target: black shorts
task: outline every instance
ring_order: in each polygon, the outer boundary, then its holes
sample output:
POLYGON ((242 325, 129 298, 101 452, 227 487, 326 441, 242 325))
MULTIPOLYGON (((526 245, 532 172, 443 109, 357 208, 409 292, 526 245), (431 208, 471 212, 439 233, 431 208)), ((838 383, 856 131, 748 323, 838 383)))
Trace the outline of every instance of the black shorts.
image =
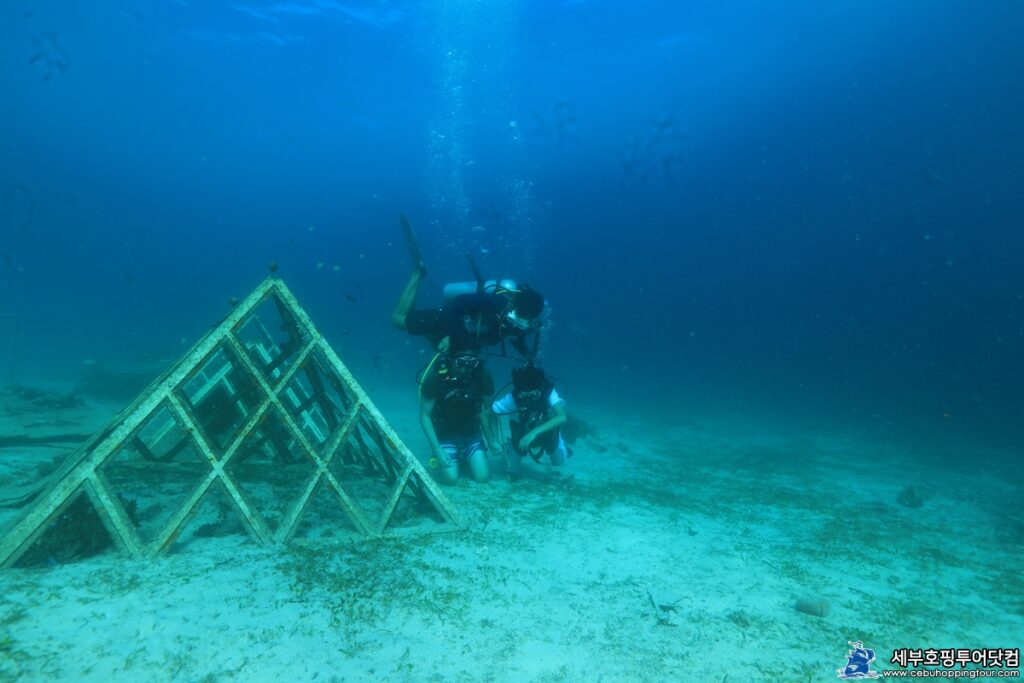
POLYGON ((444 311, 440 309, 411 310, 406 314, 405 321, 406 329, 409 334, 426 337, 435 348, 448 333, 444 311))

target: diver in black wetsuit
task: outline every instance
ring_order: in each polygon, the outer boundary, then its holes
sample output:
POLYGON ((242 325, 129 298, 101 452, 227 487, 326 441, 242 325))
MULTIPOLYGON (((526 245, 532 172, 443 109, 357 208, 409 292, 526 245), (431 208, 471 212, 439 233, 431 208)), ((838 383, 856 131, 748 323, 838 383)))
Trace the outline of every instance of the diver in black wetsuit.
POLYGON ((414 264, 414 268, 392 314, 392 325, 413 335, 424 336, 436 349, 447 339, 447 348, 455 351, 464 350, 480 351, 486 347, 509 342, 513 348, 525 358, 534 359, 538 351, 541 317, 545 309, 545 298, 536 290, 526 285, 519 286, 508 280, 485 282, 471 262, 476 278, 476 290, 468 293, 454 293, 441 309, 414 309, 421 281, 427 273, 408 220, 402 215, 402 224, 414 264), (532 336, 532 346, 526 341, 532 336))

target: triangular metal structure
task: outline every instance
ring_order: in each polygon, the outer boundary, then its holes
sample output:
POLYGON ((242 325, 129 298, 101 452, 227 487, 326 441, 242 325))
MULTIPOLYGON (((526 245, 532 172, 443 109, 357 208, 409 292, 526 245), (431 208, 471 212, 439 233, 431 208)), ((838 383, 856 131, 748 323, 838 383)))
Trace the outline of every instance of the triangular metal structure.
POLYGON ((429 475, 381 415, 281 280, 271 276, 121 413, 66 460, 47 489, 23 511, 0 540, 0 566, 12 566, 61 519, 91 503, 112 541, 131 557, 152 557, 168 550, 208 501, 218 502, 221 521, 232 513, 259 543, 287 542, 312 528, 319 537, 366 536, 459 528, 455 510, 429 475))

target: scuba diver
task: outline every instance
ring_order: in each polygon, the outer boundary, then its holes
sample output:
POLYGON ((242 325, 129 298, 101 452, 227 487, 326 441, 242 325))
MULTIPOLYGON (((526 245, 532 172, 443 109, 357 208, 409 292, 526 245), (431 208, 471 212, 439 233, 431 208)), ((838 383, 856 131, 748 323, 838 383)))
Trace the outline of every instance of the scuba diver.
POLYGON ((444 289, 445 304, 439 309, 414 309, 421 281, 427 273, 411 224, 403 213, 400 217, 414 267, 409 279, 395 307, 391 320, 393 325, 414 335, 423 336, 437 349, 447 340, 444 348, 481 351, 484 347, 508 343, 528 361, 537 357, 542 319, 546 305, 544 298, 537 290, 510 280, 484 280, 471 257, 467 254, 476 282, 447 284, 444 289), (532 335, 532 345, 526 341, 532 335))
MULTIPOLYGON (((484 399, 494 393, 493 377, 483 366, 483 360, 471 349, 440 351, 421 374, 419 398, 421 426, 431 448, 432 457, 430 463, 438 472, 438 479, 444 484, 453 484, 458 480, 460 463, 467 463, 474 479, 480 483, 489 479, 489 466, 483 443, 496 444, 496 419, 491 412, 483 409, 484 399)), ((501 452, 496 446, 491 450, 501 452)))
POLYGON ((523 455, 529 455, 538 463, 544 454, 548 454, 551 464, 561 466, 571 454, 561 435, 560 427, 567 422, 564 399, 559 395, 554 385, 541 368, 530 362, 524 367, 512 369, 512 390, 494 401, 490 411, 497 417, 506 415, 518 417, 509 421, 511 435, 510 444, 513 458, 508 464, 511 473, 518 473, 523 455))

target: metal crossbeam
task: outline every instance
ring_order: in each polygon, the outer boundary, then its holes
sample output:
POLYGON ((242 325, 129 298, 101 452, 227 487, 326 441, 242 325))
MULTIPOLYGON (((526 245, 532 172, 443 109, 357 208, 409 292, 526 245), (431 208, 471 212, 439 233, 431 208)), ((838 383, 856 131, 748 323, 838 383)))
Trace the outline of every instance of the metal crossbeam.
POLYGON ((107 425, 66 460, 51 485, 11 525, 0 539, 0 566, 12 566, 79 495, 87 495, 116 546, 131 557, 152 557, 167 551, 198 513, 204 501, 215 491, 223 493, 252 538, 261 544, 286 543, 295 538, 316 491, 325 489, 356 531, 365 536, 387 535, 400 499, 407 494, 427 502, 452 530, 460 526, 454 508, 377 409, 280 279, 271 276, 107 425), (127 449, 135 449, 143 458, 129 469, 188 468, 173 462, 185 450, 197 453, 204 473, 151 539, 144 541, 106 468, 127 449), (253 449, 270 449, 279 465, 307 472, 294 500, 282 501, 285 509, 275 529, 260 510, 260 501, 232 469, 245 467, 253 449), (346 449, 390 488, 371 515, 356 502, 351 487, 357 483, 337 470, 349 464, 338 452, 346 449), (278 343, 256 313, 271 300, 289 338, 278 343), (156 438, 147 443, 143 433, 161 411, 170 419, 156 426, 156 438), (152 445, 171 438, 175 445, 161 454, 152 445), (339 401, 334 403, 328 392, 333 390, 339 401))

